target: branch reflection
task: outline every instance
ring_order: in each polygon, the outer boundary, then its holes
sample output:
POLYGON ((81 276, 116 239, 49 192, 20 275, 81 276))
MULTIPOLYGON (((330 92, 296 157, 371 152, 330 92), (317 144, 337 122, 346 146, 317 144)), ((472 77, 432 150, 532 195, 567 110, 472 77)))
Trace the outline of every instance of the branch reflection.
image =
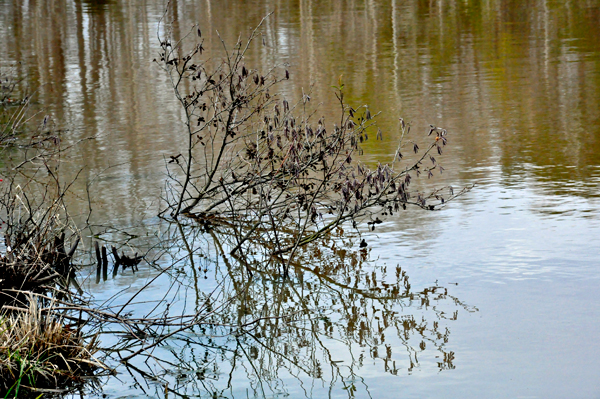
POLYGON ((163 298, 165 321, 174 314, 202 313, 202 322, 179 331, 180 326, 167 323, 146 329, 144 340, 122 333, 114 351, 122 359, 142 348, 142 344, 148 349, 124 363, 138 390, 157 396, 183 396, 236 397, 243 394, 252 397, 276 397, 286 395, 312 397, 346 393, 349 397, 370 395, 367 375, 404 376, 421 367, 441 371, 455 368, 455 355, 449 346, 450 334, 449 325, 463 312, 473 312, 477 310, 451 295, 447 287, 436 285, 416 288, 411 285, 407 272, 400 266, 382 266, 370 258, 369 248, 358 249, 357 238, 347 237, 342 230, 315 246, 305 247, 294 259, 294 269, 289 278, 283 278, 276 259, 266 258, 258 246, 245 262, 227 255, 232 244, 226 226, 207 232, 190 226, 171 225, 166 234, 172 238, 164 242, 175 267, 170 271, 171 299, 163 298))

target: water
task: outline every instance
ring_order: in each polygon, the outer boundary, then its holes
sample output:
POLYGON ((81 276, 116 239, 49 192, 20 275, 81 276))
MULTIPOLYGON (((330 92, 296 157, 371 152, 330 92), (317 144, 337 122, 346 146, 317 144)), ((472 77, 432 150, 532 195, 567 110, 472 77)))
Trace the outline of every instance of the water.
MULTIPOLYGON (((210 333, 196 331, 195 344, 175 340, 157 352, 189 366, 162 371, 171 388, 189 395, 206 395, 216 390, 226 397, 351 396, 353 383, 356 397, 595 397, 600 395, 600 347, 596 338, 600 316, 598 285, 600 274, 600 7, 595 1, 421 1, 350 2, 308 1, 280 2, 266 0, 246 2, 173 2, 167 17, 174 20, 174 35, 181 37, 198 21, 211 55, 220 47, 217 30, 226 43, 233 43, 241 31, 245 35, 269 12, 273 11, 246 62, 265 68, 276 63, 289 63, 292 77, 281 89, 290 99, 310 90, 328 120, 335 116, 332 88, 342 76, 348 101, 378 111, 384 140, 367 142, 365 161, 390 160, 396 148, 399 115, 413 123, 413 134, 425 134, 429 123, 447 128, 451 146, 439 160, 446 169, 445 175, 419 184, 461 187, 476 183, 476 188, 440 212, 410 210, 365 233, 371 260, 319 274, 306 270, 290 294, 275 277, 262 276, 253 287, 251 304, 241 301, 232 306, 230 318, 257 315, 274 297, 285 311, 298 308, 299 298, 312 291, 320 293, 304 305, 319 317, 304 315, 285 331, 263 324, 258 331, 279 333, 279 339, 234 337, 215 327, 210 333), (404 299, 376 300, 339 286, 348 279, 363 288, 394 283, 397 264, 410 278, 411 290, 421 298, 423 289, 438 286, 449 292, 432 306, 404 299), (426 350, 421 350, 418 330, 412 329, 408 340, 388 325, 380 335, 377 323, 387 311, 400 323, 408 315, 426 322, 426 350), (295 365, 260 346, 258 342, 301 355, 295 365), (435 321, 446 335, 447 342, 433 333, 435 321), (212 369, 209 377, 193 374, 200 369, 212 369), (442 318, 438 310, 451 317, 457 311, 456 321, 442 318), (208 360, 198 360, 210 346, 208 360), (363 321, 364 329, 348 326, 363 321), (375 271, 374 283, 364 280, 375 271), (451 353, 451 363, 440 360, 451 353)), ((150 61, 158 55, 157 24, 165 9, 161 1, 53 2, 0 2, 0 48, 2 66, 22 61, 21 74, 36 91, 37 106, 68 130, 63 139, 72 142, 92 135, 96 139, 81 144, 71 163, 86 165, 79 190, 89 181, 96 200, 93 220, 128 227, 144 221, 151 232, 165 175, 163 158, 181 152, 181 114, 159 69, 150 61)), ((237 292, 222 261, 211 251, 198 277, 182 266, 180 288, 173 306, 183 307, 182 300, 195 301, 197 281, 205 294, 227 280, 223 292, 237 292)), ((126 393, 117 379, 104 380, 103 392, 111 397, 164 395, 164 385, 137 381, 123 370, 119 376, 129 389, 126 393)), ((86 285, 101 299, 127 287, 143 285, 157 271, 148 267, 135 276, 125 273, 98 285, 90 278, 86 285)), ((176 276, 162 277, 146 298, 157 299, 176 276)), ((74 213, 85 214, 88 208, 73 199, 74 213)), ((305 260, 309 269, 322 260, 305 260)), ((327 256, 338 252, 328 243, 327 256)))

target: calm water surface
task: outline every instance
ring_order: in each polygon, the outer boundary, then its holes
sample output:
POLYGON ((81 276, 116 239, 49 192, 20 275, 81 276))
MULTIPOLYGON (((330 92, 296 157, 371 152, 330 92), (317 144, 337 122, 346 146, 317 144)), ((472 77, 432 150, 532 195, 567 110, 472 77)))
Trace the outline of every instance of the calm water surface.
MULTIPOLYGON (((328 267, 322 259, 303 258, 307 269, 291 288, 267 277, 257 282, 247 302, 240 301, 225 312, 230 321, 272 312, 294 309, 304 298, 318 316, 299 320, 291 327, 261 325, 255 338, 231 336, 218 329, 196 332, 211 339, 201 345, 175 341, 156 352, 179 367, 165 368, 161 375, 177 393, 210 398, 214 391, 225 397, 320 397, 585 398, 600 397, 600 211, 600 3, 592 0, 384 1, 263 1, 172 1, 168 15, 176 37, 183 37, 197 21, 201 25, 208 54, 219 54, 219 33, 227 44, 248 33, 269 11, 275 14, 264 23, 262 37, 249 52, 247 64, 262 68, 289 62, 292 79, 280 90, 291 99, 309 91, 328 120, 336 116, 332 87, 342 75, 349 103, 379 111, 384 140, 367 142, 365 161, 390 160, 399 137, 397 117, 412 121, 414 134, 425 134, 430 123, 448 128, 451 146, 440 160, 448 172, 422 184, 463 186, 478 183, 475 189, 440 212, 407 211, 364 236, 370 244, 369 259, 350 259, 332 242, 323 250, 340 264, 328 267), (379 298, 366 293, 406 286, 395 274, 398 266, 410 277, 412 298, 393 293, 379 298), (318 263, 331 279, 309 272, 318 263), (437 297, 422 291, 433 287, 445 294, 437 297)), ((181 114, 160 71, 152 61, 158 54, 157 24, 164 11, 163 1, 0 1, 0 67, 20 62, 19 73, 36 92, 35 105, 67 131, 62 139, 73 142, 87 136, 96 138, 81 145, 72 160, 74 174, 82 163, 86 165, 78 190, 89 182, 96 199, 94 218, 124 227, 153 223, 165 174, 163 158, 179 153, 182 145, 181 114)), ((208 244, 200 277, 183 268, 180 277, 166 275, 148 294, 148 299, 162 298, 165 286, 177 278, 184 282, 175 294, 180 309, 216 287, 225 295, 236 292, 236 278, 214 251, 214 241, 198 236, 208 244)), ((124 372, 101 383, 108 397, 164 396, 164 386, 124 372)), ((157 272, 150 268, 134 277, 127 273, 99 284, 87 279, 87 286, 100 299, 141 285, 157 272)), ((73 197, 74 214, 88 212, 84 203, 73 197)), ((117 337, 104 337, 108 346, 117 337)))

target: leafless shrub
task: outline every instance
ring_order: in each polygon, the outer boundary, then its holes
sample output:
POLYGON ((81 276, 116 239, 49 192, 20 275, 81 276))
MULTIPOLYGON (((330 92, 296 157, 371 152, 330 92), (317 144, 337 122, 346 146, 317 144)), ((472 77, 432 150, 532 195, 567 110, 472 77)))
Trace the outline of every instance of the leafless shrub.
POLYGON ((12 300, 6 290, 15 289, 42 293, 57 283, 66 288, 74 275, 74 269, 71 261, 80 240, 77 230, 66 209, 64 198, 72 183, 66 183, 61 180, 59 173, 59 162, 54 155, 60 150, 54 147, 58 144, 53 142, 49 148, 36 148, 38 155, 17 166, 17 170, 6 170, 0 185, 0 218, 4 239, 4 249, 0 255, 0 303, 12 300))
POLYGON ((23 81, 17 77, 19 64, 8 67, 0 67, 0 143, 5 144, 13 140, 27 122, 32 117, 28 112, 30 101, 30 96, 18 88, 23 81))
POLYGON ((260 24, 245 41, 239 40, 230 52, 223 42, 224 54, 222 61, 205 58, 202 38, 190 51, 185 51, 186 38, 174 43, 168 36, 160 39, 162 50, 158 62, 166 73, 185 115, 187 148, 184 153, 173 155, 168 161, 169 178, 166 198, 171 215, 176 218, 182 215, 197 219, 203 225, 228 224, 233 229, 235 240, 230 252, 244 255, 251 243, 269 248, 272 255, 279 257, 285 255, 286 272, 297 248, 323 237, 342 223, 368 221, 371 228, 381 222, 380 216, 392 215, 412 204, 427 210, 435 210, 465 191, 454 193, 451 187, 424 192, 412 191, 411 180, 422 174, 430 177, 444 170, 434 156, 440 156, 448 142, 446 129, 431 126, 429 133, 430 142, 420 149, 418 144, 407 139, 411 128, 403 119, 399 120, 402 136, 394 161, 371 168, 360 162, 361 144, 371 136, 381 138, 383 132, 374 124, 374 116, 367 106, 352 107, 344 101, 343 81, 335 88, 339 106, 339 118, 332 123, 317 115, 318 110, 310 108, 310 94, 305 94, 301 100, 293 104, 276 94, 277 85, 291 76, 285 66, 275 66, 264 73, 245 64, 245 55, 257 34, 260 24), (403 152, 421 153, 410 162, 403 160, 403 152))

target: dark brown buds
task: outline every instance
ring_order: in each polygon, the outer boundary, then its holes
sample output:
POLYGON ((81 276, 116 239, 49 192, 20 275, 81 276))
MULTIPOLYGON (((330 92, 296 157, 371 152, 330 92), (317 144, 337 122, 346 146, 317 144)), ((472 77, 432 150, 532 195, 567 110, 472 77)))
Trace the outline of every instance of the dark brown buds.
POLYGON ((251 142, 252 143, 249 143, 247 148, 246 149, 246 154, 247 158, 252 159, 253 159, 256 157, 257 153, 257 149, 256 144, 251 142))
POLYGON ((179 164, 179 162, 178 158, 182 156, 182 154, 179 154, 175 156, 170 156, 170 161, 167 163, 175 163, 179 164))

